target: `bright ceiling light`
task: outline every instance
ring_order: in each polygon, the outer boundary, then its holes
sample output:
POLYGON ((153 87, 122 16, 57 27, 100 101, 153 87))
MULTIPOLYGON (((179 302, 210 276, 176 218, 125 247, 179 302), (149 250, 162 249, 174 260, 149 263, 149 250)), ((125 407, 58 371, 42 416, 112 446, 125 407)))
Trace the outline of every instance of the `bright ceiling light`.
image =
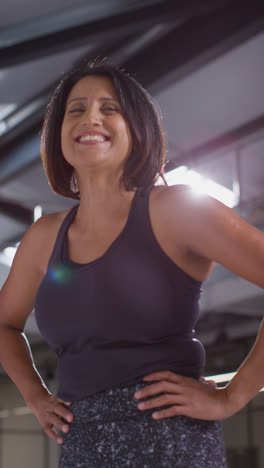
POLYGON ((227 373, 216 375, 208 376, 204 378, 207 380, 212 380, 216 382, 217 383, 222 383, 230 381, 236 374, 236 372, 231 372, 233 373, 227 373))
POLYGON ((7 247, 1 252, 0 253, 0 263, 4 264, 10 267, 11 267, 13 260, 20 242, 18 242, 15 246, 11 246, 7 247))
MULTIPOLYGON (((1 252, 0 253, 0 263, 4 264, 10 267, 11 267, 13 260, 20 242, 18 242, 15 246, 11 246, 7 247, 1 252)), ((42 206, 40 205, 36 205, 33 212, 34 222, 36 222, 42 215, 42 206)))
MULTIPOLYGON (((216 383, 226 383, 230 381, 236 374, 236 372, 230 372, 232 373, 217 374, 219 375, 206 376, 205 379, 208 380, 212 380, 216 383)), ((262 392, 264 391, 264 387, 259 391, 262 392)))
POLYGON ((41 216, 42 218, 42 206, 40 205, 36 205, 34 208, 34 222, 36 222, 41 216))
POLYGON ((197 193, 203 193, 208 195, 218 200, 227 206, 232 208, 238 204, 239 200, 239 196, 236 190, 236 193, 219 184, 208 178, 203 176, 196 171, 190 169, 186 166, 181 166, 169 172, 164 175, 168 185, 185 184, 191 186, 192 190, 197 193))
POLYGON ((8 247, 3 250, 5 251, 3 251, 5 255, 9 258, 13 259, 17 249, 17 246, 11 246, 13 247, 8 247))

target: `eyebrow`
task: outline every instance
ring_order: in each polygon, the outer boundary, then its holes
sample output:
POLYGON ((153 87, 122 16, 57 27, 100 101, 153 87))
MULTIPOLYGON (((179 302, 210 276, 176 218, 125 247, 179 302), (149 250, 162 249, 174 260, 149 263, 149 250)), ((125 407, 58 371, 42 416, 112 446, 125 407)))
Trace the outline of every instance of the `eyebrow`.
MULTIPOLYGON (((100 96, 99 101, 114 101, 118 103, 119 105, 119 101, 114 98, 106 97, 101 97, 100 96)), ((76 97, 78 98, 74 98, 70 100, 67 104, 69 104, 74 101, 85 100, 89 99, 86 97, 76 97)))

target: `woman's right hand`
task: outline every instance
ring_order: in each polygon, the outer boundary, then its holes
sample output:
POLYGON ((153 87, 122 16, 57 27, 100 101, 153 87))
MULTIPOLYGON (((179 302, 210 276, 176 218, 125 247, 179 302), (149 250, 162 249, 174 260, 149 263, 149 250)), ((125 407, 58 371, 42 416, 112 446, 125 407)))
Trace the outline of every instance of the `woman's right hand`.
POLYGON ((66 407, 71 405, 71 402, 66 402, 60 399, 55 395, 47 393, 46 395, 39 397, 33 401, 27 403, 28 406, 35 415, 43 428, 47 436, 51 439, 55 441, 59 444, 63 444, 63 438, 55 432, 55 428, 65 433, 68 433, 70 428, 69 425, 73 420, 74 416, 66 407))

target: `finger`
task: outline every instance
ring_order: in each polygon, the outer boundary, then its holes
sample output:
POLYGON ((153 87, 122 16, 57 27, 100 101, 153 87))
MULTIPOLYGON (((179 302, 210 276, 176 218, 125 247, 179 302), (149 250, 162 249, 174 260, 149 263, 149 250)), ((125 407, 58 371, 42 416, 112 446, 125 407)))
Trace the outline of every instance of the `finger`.
POLYGON ((66 409, 65 406, 60 403, 55 406, 54 411, 56 414, 66 420, 66 421, 71 422, 73 421, 74 417, 73 413, 66 409))
POLYGON ((217 383, 213 380, 205 379, 207 378, 200 377, 199 380, 200 382, 213 386, 215 388, 217 387, 217 383))
POLYGON ((58 401, 63 404, 67 406, 73 405, 71 404, 73 403, 68 401, 68 402, 62 400, 58 398, 57 399, 58 401))
POLYGON ((147 401, 141 402, 138 405, 138 409, 142 411, 144 411, 152 408, 156 408, 169 405, 173 405, 182 403, 182 397, 178 398, 177 396, 169 394, 166 394, 155 398, 153 398, 147 401))
POLYGON ((54 410, 55 413, 69 423, 73 422, 74 416, 71 412, 65 411, 65 409, 60 407, 56 407, 54 410))
POLYGON ((49 416, 47 425, 49 426, 50 425, 57 429, 58 429, 62 432, 66 433, 69 432, 70 426, 63 420, 54 413, 53 413, 49 415, 49 416))
POLYGON ((211 385, 215 388, 217 387, 217 383, 213 380, 207 380, 207 383, 211 385))
POLYGON ((159 383, 150 385, 143 387, 134 394, 135 399, 143 398, 159 393, 172 393, 176 394, 180 392, 180 389, 179 384, 172 383, 167 381, 159 381, 159 383))
POLYGON ((184 404, 180 405, 174 405, 167 409, 163 409, 158 411, 154 411, 152 414, 153 419, 162 419, 175 416, 185 416, 196 419, 203 420, 219 420, 224 419, 215 414, 209 413, 204 411, 199 408, 199 410, 195 411, 193 407, 187 402, 184 404))
POLYGON ((199 381, 204 382, 206 383, 207 381, 202 375, 199 379, 199 381))
POLYGON ((53 440, 59 444, 59 445, 63 444, 64 441, 62 437, 57 434, 51 427, 46 427, 44 430, 45 434, 52 440, 53 440))
POLYGON ((187 411, 184 405, 175 405, 171 407, 170 408, 158 411, 156 411, 152 414, 152 418, 156 420, 158 419, 158 420, 176 416, 183 415, 187 415, 186 413, 187 411))

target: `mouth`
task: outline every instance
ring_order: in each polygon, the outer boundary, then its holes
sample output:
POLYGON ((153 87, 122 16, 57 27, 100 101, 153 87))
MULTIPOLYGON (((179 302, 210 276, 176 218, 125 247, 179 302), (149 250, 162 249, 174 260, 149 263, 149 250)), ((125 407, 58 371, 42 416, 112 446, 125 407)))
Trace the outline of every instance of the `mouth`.
POLYGON ((103 143, 110 140, 110 137, 106 136, 108 135, 100 134, 82 134, 84 135, 79 135, 75 140, 76 142, 81 143, 103 143))

